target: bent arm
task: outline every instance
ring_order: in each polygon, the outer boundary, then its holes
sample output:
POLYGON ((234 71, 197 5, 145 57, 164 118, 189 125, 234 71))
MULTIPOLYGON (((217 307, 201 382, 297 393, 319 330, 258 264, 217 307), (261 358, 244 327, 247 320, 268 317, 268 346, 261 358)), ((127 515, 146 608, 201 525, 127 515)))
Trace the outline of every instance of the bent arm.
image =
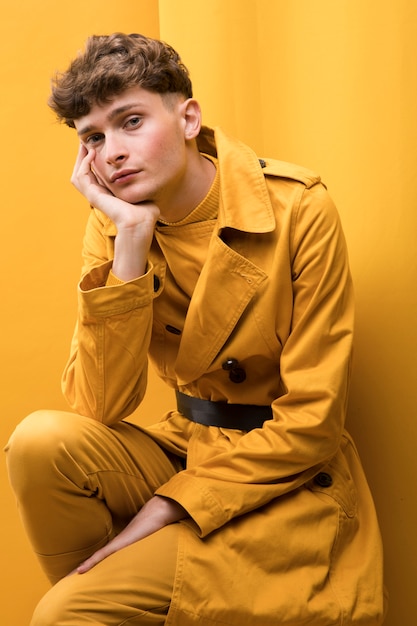
POLYGON ((78 291, 78 319, 71 346, 70 358, 63 375, 63 392, 71 407, 81 414, 106 423, 117 421, 133 412, 143 398, 147 379, 147 358, 152 322, 153 277, 147 259, 159 210, 153 203, 130 204, 114 196, 102 184, 93 172, 94 150, 90 151, 80 145, 71 180, 75 186, 96 209, 90 213, 84 240, 83 253, 84 265, 78 291), (109 229, 113 236, 108 236, 109 229))
POLYGON ((153 268, 148 266, 144 275, 132 281, 122 282, 112 275, 112 238, 105 234, 106 229, 111 232, 111 227, 102 214, 95 210, 90 215, 87 226, 83 249, 84 264, 83 275, 78 288, 78 318, 71 345, 70 357, 64 371, 62 382, 63 393, 72 408, 79 413, 108 424, 113 423, 132 413, 142 400, 146 389, 147 375, 147 357, 152 325, 152 304, 154 296, 153 268))

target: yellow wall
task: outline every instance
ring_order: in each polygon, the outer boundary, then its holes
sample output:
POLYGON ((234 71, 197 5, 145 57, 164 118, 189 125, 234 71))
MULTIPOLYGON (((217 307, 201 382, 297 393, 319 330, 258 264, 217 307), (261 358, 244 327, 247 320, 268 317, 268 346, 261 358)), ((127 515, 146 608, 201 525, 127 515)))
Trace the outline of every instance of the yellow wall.
MULTIPOLYGON (((76 283, 79 275, 81 240, 89 208, 68 182, 77 148, 76 134, 57 124, 45 104, 48 95, 51 74, 57 69, 63 69, 89 35, 117 30, 142 32, 152 36, 159 36, 157 0, 73 0, 69 3, 60 3, 55 0, 5 0, 2 4, 0 19, 0 163, 2 251, 1 286, 1 401, 0 442, 4 444, 15 425, 30 411, 44 407, 67 407, 60 393, 60 375, 67 355, 76 312, 76 283)), ((34 558, 20 524, 8 483, 3 459, 0 465, 0 550, 2 566, 0 570, 0 626, 23 626, 28 624, 35 603, 48 585, 34 558)))
MULTIPOLYGON (((2 213, 3 223, 2 315, 1 434, 3 443, 15 425, 27 412, 40 407, 65 408, 58 385, 75 317, 75 286, 79 269, 79 251, 86 215, 86 205, 68 183, 75 151, 75 138, 70 131, 55 124, 45 105, 52 70, 64 67, 89 33, 123 30, 158 36, 158 7, 160 35, 178 49, 192 72, 196 94, 203 106, 205 123, 218 124, 251 144, 261 154, 299 162, 320 172, 339 207, 348 241, 357 295, 357 339, 348 425, 358 443, 379 512, 386 552, 387 581, 391 594, 391 607, 386 626, 411 626, 417 614, 417 596, 414 592, 417 514, 414 480, 416 473, 417 408, 416 251, 417 217, 414 179, 417 138, 417 7, 413 0, 291 0, 120 0, 116 3, 105 0, 73 1, 67 16, 56 2, 23 0, 3 8, 0 24, 1 132, 2 213)), ((33 604, 47 586, 22 532, 2 463, 0 467, 2 569, 0 573, 0 624, 19 626, 27 623, 33 604)), ((158 383, 151 377, 151 393, 136 417, 149 419, 171 404, 171 393, 160 393, 158 383)))

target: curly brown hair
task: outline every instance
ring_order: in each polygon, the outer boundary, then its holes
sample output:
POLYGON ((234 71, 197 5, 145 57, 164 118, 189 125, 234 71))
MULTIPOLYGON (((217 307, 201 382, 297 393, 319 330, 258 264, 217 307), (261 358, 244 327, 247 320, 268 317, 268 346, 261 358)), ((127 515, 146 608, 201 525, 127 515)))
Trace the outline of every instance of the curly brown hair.
POLYGON ((113 97, 136 85, 163 96, 167 94, 181 94, 186 98, 192 98, 192 85, 187 68, 183 64, 177 52, 170 46, 164 42, 137 34, 114 33, 110 35, 94 35, 87 40, 85 48, 72 62, 66 71, 56 74, 52 82, 52 90, 48 104, 56 114, 59 120, 74 128, 74 120, 88 114, 94 104, 104 104, 113 97))

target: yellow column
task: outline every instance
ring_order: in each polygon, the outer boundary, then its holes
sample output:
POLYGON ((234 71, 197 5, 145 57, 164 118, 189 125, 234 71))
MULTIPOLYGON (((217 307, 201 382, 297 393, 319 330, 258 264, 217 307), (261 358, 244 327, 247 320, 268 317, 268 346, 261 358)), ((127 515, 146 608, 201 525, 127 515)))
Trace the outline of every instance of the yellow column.
MULTIPOLYGON (((80 268, 80 253, 88 206, 71 186, 69 180, 77 148, 76 133, 57 124, 46 105, 50 78, 56 69, 64 69, 88 36, 120 30, 159 36, 157 0, 73 0, 67 5, 51 0, 19 0, 2 2, 0 25, 0 82, 1 86, 0 121, 1 229, 2 233, 1 304, 1 358, 0 429, 3 446, 16 424, 28 413, 39 408, 66 408, 60 389, 60 376, 67 357, 76 311, 76 285, 80 268)), ((34 605, 48 586, 24 535, 8 483, 3 459, 0 468, 0 550, 2 566, 0 570, 0 625, 21 626, 29 623, 34 605)))

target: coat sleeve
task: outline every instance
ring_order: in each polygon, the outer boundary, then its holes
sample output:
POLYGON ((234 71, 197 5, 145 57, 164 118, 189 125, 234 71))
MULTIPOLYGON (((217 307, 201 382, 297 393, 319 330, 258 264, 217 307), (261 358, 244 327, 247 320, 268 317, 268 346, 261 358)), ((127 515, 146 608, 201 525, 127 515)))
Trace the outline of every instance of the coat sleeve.
POLYGON ((114 423, 132 413, 144 396, 147 379, 147 355, 152 327, 153 275, 152 267, 149 266, 145 275, 133 281, 122 283, 111 274, 112 260, 112 240, 105 232, 105 224, 100 213, 94 210, 90 215, 84 240, 82 277, 78 289, 78 318, 71 345, 70 357, 63 374, 62 387, 64 395, 72 408, 78 413, 108 424, 114 423))
MULTIPOLYGON (((300 487, 317 473, 338 451, 344 427, 350 367, 353 323, 353 294, 345 242, 337 212, 324 187, 317 184, 304 190, 292 214, 288 230, 288 253, 290 257, 292 292, 290 331, 283 346, 280 363, 282 395, 272 402, 273 419, 264 423, 263 427, 246 433, 228 450, 178 474, 158 490, 157 494, 174 499, 187 509, 192 519, 191 524, 200 536, 205 536, 234 518, 257 508, 300 487)), ((280 316, 280 302, 274 315, 280 316)), ((279 276, 272 276, 271 280, 279 280, 279 276)))

